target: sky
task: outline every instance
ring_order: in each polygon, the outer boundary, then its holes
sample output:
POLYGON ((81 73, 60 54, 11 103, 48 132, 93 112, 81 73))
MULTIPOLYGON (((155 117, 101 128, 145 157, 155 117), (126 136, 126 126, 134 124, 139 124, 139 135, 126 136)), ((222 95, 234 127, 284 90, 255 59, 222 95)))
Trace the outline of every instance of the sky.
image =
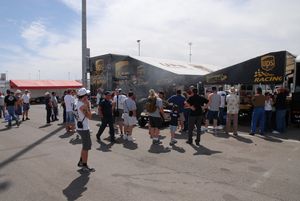
MULTIPOLYGON (((286 50, 296 55, 300 55, 300 0, 294 0, 153 0, 87 0, 87 38, 87 45, 90 49, 92 56, 112 53, 136 56, 138 52, 137 40, 141 40, 141 56, 184 61, 189 62, 189 42, 192 42, 192 64, 210 64, 219 68, 229 66, 269 52, 286 50)), ((81 79, 81 0, 1 0, 0 9, 0 73, 7 73, 9 79, 51 79, 56 80, 81 79)))

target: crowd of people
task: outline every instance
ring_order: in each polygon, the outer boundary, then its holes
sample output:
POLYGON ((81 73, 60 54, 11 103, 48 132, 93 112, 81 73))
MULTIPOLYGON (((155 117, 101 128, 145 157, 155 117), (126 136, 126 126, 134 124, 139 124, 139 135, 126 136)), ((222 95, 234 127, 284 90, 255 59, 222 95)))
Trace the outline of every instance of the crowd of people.
MULTIPOLYGON (((186 143, 193 144, 193 133, 196 128, 196 134, 195 145, 200 145, 200 138, 202 133, 209 130, 215 133, 222 128, 227 135, 232 131, 234 136, 238 135, 238 118, 240 102, 240 98, 237 90, 233 87, 227 92, 215 87, 211 87, 211 92, 206 95, 199 95, 198 90, 192 86, 183 94, 181 90, 177 90, 175 94, 166 99, 163 92, 157 92, 153 89, 149 90, 149 94, 144 107, 148 114, 149 120, 148 124, 150 136, 154 145, 161 144, 160 137, 160 132, 164 119, 166 118, 164 108, 167 104, 171 108, 170 119, 170 143, 171 147, 177 143, 175 135, 177 130, 182 133, 187 133, 187 139, 186 143), (212 123, 212 127, 208 126, 212 123)), ((131 142, 135 141, 133 134, 133 129, 137 122, 137 108, 134 91, 130 91, 126 94, 122 92, 122 89, 118 88, 114 92, 108 91, 97 94, 98 114, 101 120, 101 124, 95 136, 100 143, 103 132, 109 126, 109 139, 111 143, 117 142, 116 135, 118 132, 121 138, 126 141, 131 142)), ((91 141, 89 121, 92 117, 91 107, 91 103, 89 99, 90 91, 82 88, 77 91, 69 89, 65 91, 61 101, 61 106, 63 109, 63 121, 67 133, 77 133, 81 136, 82 144, 82 148, 78 165, 84 171, 90 172, 95 170, 87 165, 88 152, 91 148, 91 141)), ((286 100, 287 96, 286 92, 283 88, 279 88, 274 96, 267 91, 263 96, 261 87, 257 87, 255 95, 252 98, 253 110, 251 124, 250 135, 257 133, 263 135, 267 132, 272 132, 277 134, 285 131, 286 125, 285 121, 287 107, 286 100), (272 120, 275 113, 275 129, 272 120)), ((11 127, 13 119, 18 127, 21 121, 19 116, 22 115, 22 121, 30 120, 29 116, 30 102, 30 92, 26 89, 23 94, 19 89, 14 92, 7 90, 5 96, 0 92, 0 118, 6 118, 9 127, 11 127)), ((58 98, 55 92, 45 92, 46 125, 53 121, 58 121, 59 111, 59 104, 58 98)))

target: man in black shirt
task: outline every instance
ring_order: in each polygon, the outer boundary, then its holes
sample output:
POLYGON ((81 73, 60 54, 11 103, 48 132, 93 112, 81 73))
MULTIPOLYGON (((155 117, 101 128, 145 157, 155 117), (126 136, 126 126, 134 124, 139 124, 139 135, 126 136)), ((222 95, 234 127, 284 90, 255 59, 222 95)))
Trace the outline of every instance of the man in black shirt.
POLYGON ((190 108, 191 110, 189 115, 188 130, 188 140, 186 141, 188 144, 192 144, 193 143, 192 140, 194 126, 196 125, 197 129, 197 137, 195 141, 196 145, 200 146, 199 145, 200 141, 201 127, 203 115, 202 106, 203 106, 208 103, 208 100, 207 99, 203 97, 198 95, 198 90, 194 88, 192 91, 192 96, 189 97, 186 102, 186 107, 190 108))
POLYGON ((7 90, 7 95, 6 95, 4 100, 8 113, 10 116, 9 120, 8 121, 8 127, 11 127, 11 123, 13 119, 14 121, 15 119, 17 126, 19 126, 19 122, 15 114, 15 110, 17 101, 16 97, 13 95, 12 95, 10 90, 7 90))
POLYGON ((100 138, 108 123, 109 127, 110 140, 112 143, 116 142, 115 139, 114 128, 113 121, 112 104, 111 97, 111 93, 109 92, 105 92, 105 98, 100 101, 99 106, 99 115, 101 119, 101 125, 96 136, 97 140, 100 141, 100 138))

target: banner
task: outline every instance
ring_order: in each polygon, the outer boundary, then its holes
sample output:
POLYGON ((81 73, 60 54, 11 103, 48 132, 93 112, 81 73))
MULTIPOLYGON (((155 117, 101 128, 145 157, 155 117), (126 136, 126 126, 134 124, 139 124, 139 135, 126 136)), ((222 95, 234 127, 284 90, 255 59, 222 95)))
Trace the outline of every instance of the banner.
POLYGON ((206 84, 257 84, 276 84, 283 83, 284 79, 286 63, 286 51, 282 51, 278 52, 274 52, 263 55, 249 60, 226 68, 216 71, 207 75, 203 77, 203 83, 206 84))

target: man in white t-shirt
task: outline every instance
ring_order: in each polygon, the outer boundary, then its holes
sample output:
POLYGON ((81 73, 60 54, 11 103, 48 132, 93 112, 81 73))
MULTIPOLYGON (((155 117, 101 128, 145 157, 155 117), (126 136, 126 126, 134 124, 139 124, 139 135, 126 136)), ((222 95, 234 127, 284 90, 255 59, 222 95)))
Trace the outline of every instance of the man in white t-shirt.
POLYGON ((122 94, 122 88, 121 90, 120 88, 115 90, 115 96, 113 98, 112 110, 113 110, 115 124, 118 126, 119 126, 121 136, 122 134, 123 136, 123 121, 122 117, 124 110, 124 105, 123 105, 126 98, 126 96, 122 94))
POLYGON ((22 95, 23 105, 23 114, 22 121, 24 121, 25 120, 25 116, 27 121, 28 120, 30 120, 28 116, 28 112, 30 108, 30 94, 28 90, 26 89, 24 92, 23 97, 22 95))
POLYGON ((73 109, 75 101, 75 100, 72 93, 74 93, 69 89, 68 88, 67 93, 64 98, 64 101, 66 109, 66 131, 69 132, 75 132, 75 122, 74 118, 73 109))
POLYGON ((88 101, 88 96, 89 90, 84 89, 86 88, 80 88, 78 92, 78 100, 77 102, 75 111, 77 111, 76 124, 76 129, 78 133, 81 137, 82 144, 82 148, 79 162, 78 163, 78 167, 79 167, 83 168, 79 171, 90 173, 88 172, 94 172, 95 170, 94 168, 90 168, 87 163, 88 159, 88 151, 91 150, 91 145, 92 145, 90 133, 89 121, 92 117, 91 108, 91 104, 89 100, 88 101))

